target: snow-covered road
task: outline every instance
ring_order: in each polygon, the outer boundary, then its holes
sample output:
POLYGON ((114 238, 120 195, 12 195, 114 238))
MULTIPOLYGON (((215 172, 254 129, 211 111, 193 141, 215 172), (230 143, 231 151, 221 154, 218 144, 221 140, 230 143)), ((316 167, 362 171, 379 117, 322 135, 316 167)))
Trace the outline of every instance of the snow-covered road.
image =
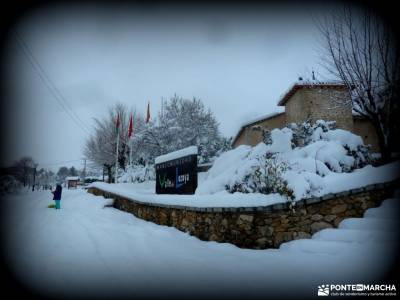
POLYGON ((213 242, 205 242, 173 228, 157 225, 137 218, 130 214, 111 208, 102 208, 109 200, 89 194, 82 190, 63 190, 62 209, 58 211, 46 207, 52 202, 49 191, 25 192, 5 198, 3 225, 6 239, 7 261, 22 282, 37 292, 48 295, 114 297, 123 295, 158 296, 225 296, 229 294, 248 297, 263 295, 287 296, 293 295, 316 296, 318 285, 336 283, 374 283, 390 269, 392 260, 397 254, 395 229, 398 225, 398 199, 388 199, 380 208, 368 210, 363 219, 349 219, 342 222, 339 229, 327 229, 317 233, 309 240, 297 240, 282 245, 280 249, 260 250, 240 249, 232 245, 213 242))

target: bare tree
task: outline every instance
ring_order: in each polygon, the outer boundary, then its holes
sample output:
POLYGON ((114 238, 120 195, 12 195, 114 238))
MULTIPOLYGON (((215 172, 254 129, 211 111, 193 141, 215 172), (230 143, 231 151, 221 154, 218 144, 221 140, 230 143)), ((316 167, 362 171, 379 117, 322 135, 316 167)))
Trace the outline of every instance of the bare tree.
POLYGON ((95 119, 94 135, 93 133, 86 142, 84 153, 87 159, 91 160, 96 165, 99 167, 106 167, 109 180, 111 183, 112 173, 112 168, 115 162, 116 148, 116 140, 117 136, 116 127, 116 120, 118 113, 120 117, 119 139, 120 147, 118 155, 119 167, 125 168, 127 160, 128 147, 127 142, 127 129, 129 125, 129 112, 126 106, 118 102, 116 105, 110 108, 107 116, 102 119, 95 119))
POLYGON ((399 108, 398 104, 399 90, 399 49, 388 25, 375 14, 367 8, 357 11, 349 7, 344 8, 330 15, 330 17, 318 22, 319 29, 323 36, 323 64, 330 73, 334 75, 348 86, 352 97, 354 111, 370 120, 376 130, 383 162, 389 161, 394 150, 398 148, 397 141, 398 128, 396 119, 399 108))

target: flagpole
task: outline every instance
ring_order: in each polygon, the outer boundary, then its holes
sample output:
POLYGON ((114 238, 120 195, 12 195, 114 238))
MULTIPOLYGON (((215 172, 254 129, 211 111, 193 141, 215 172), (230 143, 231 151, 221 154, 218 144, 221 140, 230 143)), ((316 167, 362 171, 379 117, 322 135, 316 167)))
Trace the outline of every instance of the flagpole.
POLYGON ((119 182, 118 181, 118 161, 119 143, 119 132, 120 120, 120 116, 118 112, 116 123, 116 134, 117 132, 116 139, 117 137, 116 144, 116 152, 115 169, 115 183, 119 182))
POLYGON ((117 136, 116 151, 116 155, 115 170, 115 183, 117 183, 118 166, 118 157, 119 141, 119 131, 117 128, 117 136))
POLYGON ((130 137, 130 153, 129 160, 129 164, 132 165, 132 140, 130 137))
POLYGON ((133 117, 131 112, 130 119, 128 130, 128 135, 130 151, 129 156, 129 164, 131 167, 132 161, 132 141, 133 127, 133 117))

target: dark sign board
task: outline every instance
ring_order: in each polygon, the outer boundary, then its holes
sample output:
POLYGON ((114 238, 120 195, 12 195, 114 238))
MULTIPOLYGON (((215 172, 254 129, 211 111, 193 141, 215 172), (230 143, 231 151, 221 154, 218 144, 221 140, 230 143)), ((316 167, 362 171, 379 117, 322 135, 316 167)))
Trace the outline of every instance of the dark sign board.
POLYGON ((156 194, 194 194, 197 187, 197 154, 192 154, 194 155, 189 155, 161 163, 155 165, 156 171, 156 194))

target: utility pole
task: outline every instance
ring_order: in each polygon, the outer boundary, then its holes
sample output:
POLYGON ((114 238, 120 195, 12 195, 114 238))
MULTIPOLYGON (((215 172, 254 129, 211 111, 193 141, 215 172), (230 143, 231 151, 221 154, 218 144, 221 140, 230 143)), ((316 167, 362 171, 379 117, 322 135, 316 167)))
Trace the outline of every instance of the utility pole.
POLYGON ((32 191, 34 191, 35 185, 36 171, 36 167, 37 169, 38 164, 34 164, 34 168, 33 179, 32 191))
POLYGON ((84 159, 84 163, 83 176, 83 186, 85 184, 86 170, 86 159, 84 159))

